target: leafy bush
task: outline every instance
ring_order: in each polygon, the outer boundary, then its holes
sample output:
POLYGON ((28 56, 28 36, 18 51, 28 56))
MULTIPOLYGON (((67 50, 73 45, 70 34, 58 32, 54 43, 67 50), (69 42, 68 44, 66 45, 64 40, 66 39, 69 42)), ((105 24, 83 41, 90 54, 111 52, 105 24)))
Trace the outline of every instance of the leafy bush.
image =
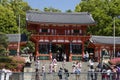
POLYGON ((0 69, 2 69, 5 65, 5 63, 0 63, 0 69))
POLYGON ((11 58, 6 56, 2 56, 1 58, 0 56, 0 63, 8 63, 12 62, 12 59, 11 58))
POLYGON ((11 69, 11 70, 17 68, 17 64, 15 63, 8 63, 4 66, 6 66, 6 68, 11 69))
POLYGON ((25 59, 24 58, 19 56, 14 56, 16 57, 12 57, 12 61, 15 63, 20 63, 21 64, 25 63, 25 59))
POLYGON ((18 71, 22 71, 23 67, 24 67, 25 59, 19 56, 15 56, 11 57, 3 56, 5 57, 0 57, 0 68, 1 70, 4 66, 5 67, 14 71, 14 70, 18 71))

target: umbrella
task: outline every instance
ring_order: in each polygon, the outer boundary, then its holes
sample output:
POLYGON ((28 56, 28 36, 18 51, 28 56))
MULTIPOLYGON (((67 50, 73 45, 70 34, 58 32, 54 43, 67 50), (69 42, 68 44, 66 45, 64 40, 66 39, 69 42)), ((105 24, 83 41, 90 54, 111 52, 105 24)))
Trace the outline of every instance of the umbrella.
POLYGON ((116 65, 120 64, 120 58, 113 58, 115 59, 111 59, 109 62, 111 63, 109 64, 116 65))

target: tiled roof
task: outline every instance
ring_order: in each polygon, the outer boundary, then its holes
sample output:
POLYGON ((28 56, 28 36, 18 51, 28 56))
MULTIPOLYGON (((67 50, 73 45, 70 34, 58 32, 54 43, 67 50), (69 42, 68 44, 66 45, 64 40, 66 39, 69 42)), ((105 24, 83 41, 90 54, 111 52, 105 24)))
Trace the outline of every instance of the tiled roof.
POLYGON ((7 38, 8 36, 8 41, 11 42, 18 42, 20 40, 22 42, 23 41, 27 41, 27 36, 23 34, 20 35, 20 39, 19 38, 19 34, 6 34, 7 38))
POLYGON ((28 11, 26 14, 26 20, 29 21, 34 22, 47 23, 62 24, 95 24, 95 22, 91 15, 91 14, 87 13, 89 12, 84 12, 74 13, 76 12, 72 13, 61 13, 53 12, 55 13, 51 12, 44 12, 32 11, 28 11))
MULTIPOLYGON (((114 44, 114 37, 112 36, 92 36, 90 39, 91 42, 95 44, 114 44)), ((120 37, 115 37, 115 44, 120 44, 120 37)))

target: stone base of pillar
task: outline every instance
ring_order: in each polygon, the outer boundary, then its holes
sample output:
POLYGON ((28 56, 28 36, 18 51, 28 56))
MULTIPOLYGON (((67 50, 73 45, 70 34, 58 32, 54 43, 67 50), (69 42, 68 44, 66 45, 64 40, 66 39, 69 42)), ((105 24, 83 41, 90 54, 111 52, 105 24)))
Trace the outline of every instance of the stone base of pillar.
POLYGON ((72 59, 72 53, 70 53, 69 60, 71 63, 72 59))
POLYGON ((49 58, 52 62, 52 53, 50 51, 49 55, 50 53, 49 58))

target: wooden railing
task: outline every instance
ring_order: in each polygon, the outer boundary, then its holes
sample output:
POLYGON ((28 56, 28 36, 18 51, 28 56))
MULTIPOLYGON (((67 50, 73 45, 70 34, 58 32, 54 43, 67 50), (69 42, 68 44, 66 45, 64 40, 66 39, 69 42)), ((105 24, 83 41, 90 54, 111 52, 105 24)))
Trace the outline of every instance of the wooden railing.
POLYGON ((74 40, 78 40, 85 41, 89 39, 91 37, 89 36, 81 36, 67 35, 31 35, 31 39, 35 41, 44 40, 42 41, 47 40, 51 41, 54 40, 68 40, 70 42, 74 40))

